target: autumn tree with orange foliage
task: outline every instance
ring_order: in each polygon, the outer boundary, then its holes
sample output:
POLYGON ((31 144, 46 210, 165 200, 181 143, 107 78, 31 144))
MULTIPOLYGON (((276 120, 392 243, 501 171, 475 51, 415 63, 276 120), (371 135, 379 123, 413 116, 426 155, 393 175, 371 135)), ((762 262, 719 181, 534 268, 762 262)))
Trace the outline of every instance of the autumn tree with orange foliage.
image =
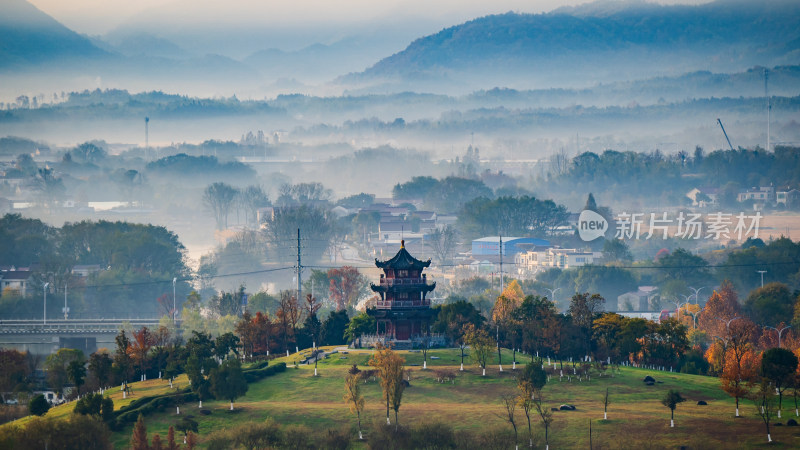
POLYGON ((722 385, 722 389, 731 396, 735 398, 736 404, 736 417, 740 417, 739 410, 739 400, 747 397, 753 386, 757 383, 761 362, 761 356, 751 348, 746 348, 741 353, 730 350, 724 355, 724 367, 720 379, 722 385))
POLYGON ((731 282, 727 280, 722 283, 719 290, 714 291, 703 309, 698 316, 698 328, 706 333, 709 337, 718 336, 723 336, 727 333, 725 321, 731 320, 735 317, 742 317, 743 315, 741 307, 738 301, 738 296, 731 282))
POLYGON ((340 311, 349 307, 355 307, 359 298, 364 292, 367 286, 367 280, 355 267, 349 266, 344 266, 340 268, 333 268, 328 270, 327 275, 330 281, 329 291, 330 297, 336 306, 336 311, 340 311))
POLYGON ((141 372, 141 375, 144 376, 149 362, 148 359, 148 354, 155 342, 156 338, 154 334, 146 327, 142 327, 141 329, 132 333, 133 340, 131 342, 128 348, 129 353, 131 357, 139 367, 141 372))
POLYGON ((255 316, 251 316, 249 312, 246 312, 235 328, 236 335, 240 338, 240 344, 246 358, 252 359, 258 356, 267 356, 270 349, 272 331, 272 324, 268 315, 257 312, 255 316))
MULTIPOLYGON (((496 301, 492 313, 492 319, 498 331, 497 333, 501 343, 505 338, 514 350, 514 361, 516 361, 516 346, 520 332, 520 324, 515 320, 514 313, 517 308, 523 303, 525 296, 517 280, 512 280, 506 287, 496 301), (504 335, 500 339, 500 333, 504 335)), ((498 363, 502 372, 502 357, 500 344, 499 342, 497 347, 498 357, 498 363)))
POLYGON ((383 397, 386 402, 386 415, 387 425, 390 424, 389 413, 391 407, 395 412, 396 425, 398 418, 398 412, 400 405, 405 384, 403 379, 405 359, 400 356, 389 347, 385 347, 380 344, 376 345, 376 351, 368 362, 369 365, 377 369, 381 382, 381 386, 383 390, 383 397))
POLYGON ((296 296, 291 295, 291 293, 286 291, 281 293, 279 307, 276 313, 276 324, 281 335, 285 349, 289 351, 289 342, 294 339, 298 325, 301 321, 302 313, 302 309, 296 296))
POLYGON ((699 305, 689 303, 682 306, 677 310, 676 319, 682 324, 686 326, 688 330, 693 330, 697 328, 697 319, 702 309, 699 305))
POLYGON ((517 280, 512 280, 497 299, 494 306, 492 314, 492 319, 496 322, 502 322, 507 320, 510 318, 512 311, 520 306, 525 298, 524 292, 523 291, 517 280))

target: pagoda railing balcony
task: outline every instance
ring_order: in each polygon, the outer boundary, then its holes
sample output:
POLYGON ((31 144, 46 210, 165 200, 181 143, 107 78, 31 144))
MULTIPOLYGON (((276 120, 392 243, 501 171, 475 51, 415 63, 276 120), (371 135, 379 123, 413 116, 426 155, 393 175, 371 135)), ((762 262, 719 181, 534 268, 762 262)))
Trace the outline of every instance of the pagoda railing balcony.
POLYGON ((378 300, 375 306, 379 309, 398 309, 409 308, 430 307, 430 299, 416 299, 412 300, 378 300))
POLYGON ((380 278, 380 285, 383 286, 408 285, 429 285, 426 278, 380 278))

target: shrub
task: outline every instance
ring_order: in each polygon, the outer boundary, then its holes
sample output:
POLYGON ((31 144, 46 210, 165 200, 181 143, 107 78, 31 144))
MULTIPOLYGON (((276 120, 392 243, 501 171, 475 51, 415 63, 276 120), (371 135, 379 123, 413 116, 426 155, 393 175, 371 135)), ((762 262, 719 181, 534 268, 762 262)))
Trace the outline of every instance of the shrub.
POLYGON ((343 430, 339 430, 329 429, 323 438, 322 447, 328 450, 346 450, 350 445, 350 434, 343 430))
POLYGON ((315 448, 311 440, 312 430, 304 425, 288 425, 284 431, 284 447, 291 449, 295 449, 299 450, 304 449, 311 449, 315 448))
POLYGON ((393 425, 388 425, 383 422, 377 422, 368 434, 367 444, 370 449, 404 449, 411 448, 410 434, 406 427, 393 425))
POLYGON ((45 414, 50 408, 50 404, 45 398, 43 394, 40 394, 35 396, 30 400, 29 405, 29 411, 32 415, 41 416, 45 414))
POLYGON ((36 418, 19 427, 7 427, 5 435, 0 435, 0 447, 7 443, 11 442, 11 448, 28 449, 80 449, 85 450, 104 449, 112 449, 109 429, 96 417, 77 414, 71 416, 67 419, 36 418))
POLYGON ((454 432, 452 428, 448 425, 440 422, 435 422, 431 423, 424 423, 416 427, 411 430, 411 447, 417 449, 453 449, 458 448, 454 432))
POLYGON ((264 422, 260 423, 250 422, 228 429, 217 431, 208 435, 204 442, 209 450, 218 450, 241 447, 248 448, 271 448, 280 447, 283 443, 283 434, 279 426, 272 419, 268 419, 264 422))

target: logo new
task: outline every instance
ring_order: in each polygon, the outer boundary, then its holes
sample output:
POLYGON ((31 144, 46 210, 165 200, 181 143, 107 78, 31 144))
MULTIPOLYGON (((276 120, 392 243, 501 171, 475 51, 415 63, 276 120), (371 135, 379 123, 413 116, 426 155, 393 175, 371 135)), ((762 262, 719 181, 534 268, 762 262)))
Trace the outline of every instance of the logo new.
POLYGON ((582 211, 579 217, 578 224, 578 231, 581 239, 588 242, 596 239, 604 235, 608 228, 608 223, 606 219, 595 211, 589 210, 587 209, 582 211))

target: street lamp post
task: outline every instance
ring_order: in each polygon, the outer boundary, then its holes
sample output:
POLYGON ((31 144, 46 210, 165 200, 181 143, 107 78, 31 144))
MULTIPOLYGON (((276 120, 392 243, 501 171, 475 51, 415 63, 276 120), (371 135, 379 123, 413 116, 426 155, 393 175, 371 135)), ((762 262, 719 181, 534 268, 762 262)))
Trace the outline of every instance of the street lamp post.
POLYGON ((689 311, 688 309, 683 311, 685 312, 683 313, 691 315, 693 318, 693 329, 696 329, 697 327, 697 315, 699 315, 699 312, 695 312, 689 311))
POLYGON ((49 282, 48 282, 43 285, 44 304, 43 311, 43 324, 46 325, 46 299, 47 289, 49 286, 49 282))
POLYGON ((731 336, 730 335, 729 329, 730 325, 734 320, 741 319, 741 317, 737 316, 727 321, 726 320, 719 318, 715 318, 725 324, 726 324, 726 332, 727 336, 731 336))
POLYGON ((779 342, 778 348, 781 348, 781 340, 782 332, 789 328, 791 328, 791 325, 789 325, 784 327, 779 330, 778 328, 770 326, 765 326, 765 328, 769 328, 775 330, 778 334, 778 338, 779 342))
POLYGON ((675 315, 676 319, 677 319, 680 313, 681 307, 688 304, 690 302, 681 302, 678 300, 671 300, 672 303, 676 305, 676 313, 675 315))
POLYGON ((671 302, 672 303, 676 305, 676 314, 680 309, 681 307, 689 303, 688 301, 684 302, 680 302, 679 300, 670 300, 671 302))
POLYGON ((173 325, 175 324, 176 320, 176 285, 177 279, 175 276, 173 279, 173 325))
POLYGON ((765 270, 757 270, 756 272, 760 274, 761 276, 761 286, 763 289, 764 285, 764 273, 768 272, 765 270))
POLYGON ((697 304, 699 304, 699 300, 698 295, 700 291, 707 287, 702 287, 698 289, 696 289, 692 287, 688 287, 688 289, 692 290, 694 292, 695 302, 697 304))

